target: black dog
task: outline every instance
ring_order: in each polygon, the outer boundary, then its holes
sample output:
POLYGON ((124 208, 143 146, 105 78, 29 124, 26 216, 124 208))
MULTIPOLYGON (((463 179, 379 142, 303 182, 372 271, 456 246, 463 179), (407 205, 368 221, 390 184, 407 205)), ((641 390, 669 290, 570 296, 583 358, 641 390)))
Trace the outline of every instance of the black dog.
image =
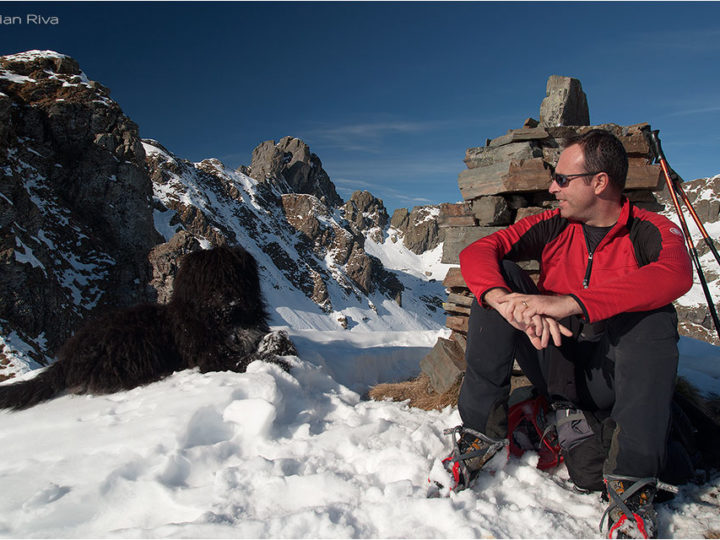
POLYGON ((194 252, 185 256, 175 279, 172 297, 167 305, 147 304, 109 313, 88 323, 65 343, 57 354, 57 361, 41 374, 30 380, 0 387, 0 408, 22 409, 52 398, 64 392, 101 394, 130 389, 159 380, 176 371, 197 367, 201 372, 231 370, 243 373, 253 360, 263 360, 279 364, 286 370, 290 366, 276 355, 297 354, 285 332, 270 332, 267 313, 262 297, 258 270, 255 259, 242 248, 219 247, 210 250, 194 252))

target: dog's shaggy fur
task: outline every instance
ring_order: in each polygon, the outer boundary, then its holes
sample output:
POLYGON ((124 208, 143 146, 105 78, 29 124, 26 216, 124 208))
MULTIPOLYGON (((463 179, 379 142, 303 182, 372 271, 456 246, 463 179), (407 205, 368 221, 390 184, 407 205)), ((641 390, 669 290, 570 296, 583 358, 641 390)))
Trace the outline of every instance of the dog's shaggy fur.
POLYGON ((66 342, 57 354, 57 361, 34 379, 0 387, 0 408, 22 409, 52 398, 64 392, 101 394, 126 390, 159 380, 176 371, 197 367, 201 372, 231 370, 243 373, 253 360, 263 360, 277 363, 287 370, 289 365, 277 356, 297 354, 285 332, 270 332, 267 313, 262 297, 257 265, 253 257, 241 247, 220 247, 209 250, 195 252, 185 256, 175 279, 172 297, 167 305, 146 304, 106 314, 87 324, 66 342))

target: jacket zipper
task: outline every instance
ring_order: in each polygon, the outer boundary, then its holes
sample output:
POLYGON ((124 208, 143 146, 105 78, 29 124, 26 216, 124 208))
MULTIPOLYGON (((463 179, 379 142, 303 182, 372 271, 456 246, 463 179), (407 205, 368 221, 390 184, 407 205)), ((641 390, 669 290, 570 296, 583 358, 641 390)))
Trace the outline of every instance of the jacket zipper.
POLYGON ((585 276, 583 280, 583 288, 586 289, 589 287, 589 283, 592 269, 594 250, 591 251, 587 236, 583 229, 583 234, 586 241, 586 246, 588 250, 588 261, 585 276))
POLYGON ((593 258, 593 253, 595 252, 589 252, 588 255, 588 262, 585 275, 583 282, 583 288, 586 289, 589 287, 589 282, 592 268, 593 258))

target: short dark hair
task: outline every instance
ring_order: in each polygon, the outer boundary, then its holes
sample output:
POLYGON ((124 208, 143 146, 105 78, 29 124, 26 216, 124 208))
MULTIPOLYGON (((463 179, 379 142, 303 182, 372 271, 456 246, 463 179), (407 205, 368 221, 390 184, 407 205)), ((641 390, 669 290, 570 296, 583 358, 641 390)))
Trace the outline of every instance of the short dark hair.
POLYGON ((593 129, 583 134, 575 137, 567 142, 566 148, 578 144, 583 150, 585 162, 586 172, 601 171, 607 173, 611 182, 621 193, 625 187, 628 169, 628 159, 626 150, 620 140, 610 132, 603 129, 593 129))

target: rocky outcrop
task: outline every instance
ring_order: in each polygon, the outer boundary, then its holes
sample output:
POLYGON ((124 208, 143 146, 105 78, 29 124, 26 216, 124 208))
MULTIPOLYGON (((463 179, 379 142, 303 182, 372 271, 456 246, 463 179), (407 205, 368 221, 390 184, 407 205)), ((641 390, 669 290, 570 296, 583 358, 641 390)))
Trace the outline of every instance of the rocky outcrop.
POLYGON ((196 237, 182 229, 172 237, 169 242, 161 244, 152 249, 148 257, 152 270, 152 279, 150 284, 157 292, 157 302, 163 304, 168 303, 172 295, 174 279, 179 268, 180 259, 187 254, 202 249, 196 237))
MULTIPOLYGON (((378 226, 386 224, 387 214, 381 201, 366 192, 356 192, 351 199, 340 210, 349 224, 348 228, 341 227, 338 220, 333 219, 333 212, 316 196, 300 194, 284 194, 281 199, 287 222, 302 234, 305 243, 318 256, 331 258, 337 269, 342 271, 363 294, 370 294, 378 290, 399 302, 403 287, 395 275, 385 270, 378 259, 367 254, 364 249, 365 233, 382 232, 378 226)), ((316 273, 313 277, 313 298, 324 298, 327 303, 327 285, 321 283, 320 275, 316 273)))
POLYGON ((252 161, 248 172, 250 176, 260 181, 265 181, 274 183, 282 193, 296 193, 313 195, 322 200, 327 204, 334 207, 342 204, 342 200, 337 193, 334 185, 323 168, 320 160, 316 154, 311 153, 309 147, 302 140, 288 136, 277 141, 266 141, 257 146, 252 153, 252 161))
MULTIPOLYGON (((292 137, 260 144, 253 154, 252 166, 230 170, 215 158, 193 163, 173 155, 157 141, 139 139, 139 129, 110 97, 108 89, 88 79, 74 59, 49 51, 33 51, 0 58, 0 379, 50 362, 56 350, 87 318, 102 310, 149 301, 167 302, 181 257, 189 252, 227 243, 245 245, 257 260, 268 291, 280 302, 291 295, 289 312, 299 304, 314 320, 318 315, 298 290, 327 313, 349 307, 372 312, 359 318, 364 322, 390 317, 398 306, 374 305, 383 296, 402 304, 403 282, 423 285, 423 293, 408 303, 422 317, 438 308, 431 281, 386 270, 380 260, 365 251, 366 237, 381 245, 386 238, 389 218, 382 202, 367 192, 356 192, 344 205, 318 158, 303 141, 292 137)), ((360 324, 347 316, 348 327, 360 324)))
POLYGON ((382 243, 385 230, 389 221, 389 217, 382 200, 376 198, 369 191, 355 191, 347 202, 343 205, 342 210, 344 216, 353 231, 357 234, 372 238, 375 242, 382 243))
POLYGON ((405 208, 396 209, 390 221, 391 227, 400 232, 404 246, 414 253, 420 254, 435 248, 444 241, 444 232, 439 226, 439 206, 429 206, 414 206, 410 212, 405 208))
POLYGON ((109 306, 122 306, 154 298, 154 291, 147 285, 151 274, 146 255, 161 239, 153 228, 152 186, 144 165, 145 156, 136 126, 109 97, 109 90, 87 78, 73 58, 50 52, 32 51, 0 58, 0 324, 3 336, 15 332, 28 347, 28 355, 43 364, 84 318, 109 306))
MULTIPOLYGON (((694 268, 694 286, 690 293, 676 301, 680 333, 701 340, 720 345, 720 340, 702 290, 696 270, 694 268), (698 304, 698 299, 702 299, 698 304)), ((683 190, 702 223, 712 237, 714 228, 720 219, 720 174, 716 176, 682 183, 683 190)), ((694 241, 694 245, 699 255, 705 279, 709 286, 716 308, 720 299, 716 293, 720 279, 720 270, 707 242, 703 239, 686 207, 682 205, 684 214, 694 241)), ((677 221, 675 208, 668 191, 664 190, 657 199, 665 205, 665 213, 670 219, 677 221)), ((720 241, 713 239, 713 244, 716 250, 720 251, 720 241)))
MULTIPOLYGON (((165 237, 175 243, 183 241, 174 237, 180 229, 203 243, 215 245, 226 243, 245 243, 244 236, 258 245, 287 280, 326 312, 333 311, 330 283, 334 282, 349 296, 369 295, 377 291, 399 302, 403 287, 395 275, 385 270, 380 261, 364 252, 366 224, 384 223, 371 217, 387 215, 380 201, 371 197, 360 197, 338 209, 327 204, 327 199, 304 193, 285 193, 280 190, 289 188, 272 181, 252 179, 240 172, 228 170, 218 160, 205 160, 199 163, 192 163, 174 156, 157 141, 144 140, 148 166, 156 195, 156 210, 166 224, 165 237), (342 217, 347 211, 354 212, 352 224, 342 217)), ((162 260, 154 264, 156 277, 152 284, 163 291, 168 273, 159 266, 169 264, 162 260)), ((161 251, 175 252, 174 247, 168 246, 161 251)))

